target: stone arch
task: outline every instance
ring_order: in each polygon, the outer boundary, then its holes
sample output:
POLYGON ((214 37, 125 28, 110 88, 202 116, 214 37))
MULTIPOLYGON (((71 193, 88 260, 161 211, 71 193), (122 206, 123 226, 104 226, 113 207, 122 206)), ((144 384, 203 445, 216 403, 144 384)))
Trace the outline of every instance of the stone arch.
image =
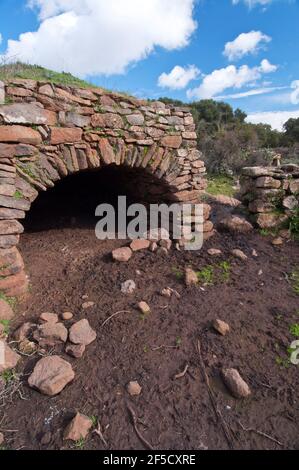
MULTIPOLYGON (((192 116, 188 108, 171 107, 159 102, 138 101, 134 98, 115 93, 108 93, 100 88, 81 89, 28 80, 13 80, 7 83, 0 83, 0 135, 0 290, 9 296, 20 296, 26 291, 28 284, 23 261, 17 247, 23 228, 20 222, 40 192, 54 187, 55 183, 69 175, 85 171, 95 171, 109 165, 143 170, 151 178, 160 183, 151 186, 153 200, 189 202, 198 202, 206 186, 205 169, 200 153, 196 148, 196 133, 192 116)), ((212 231, 212 224, 206 221, 206 232, 212 231)), ((208 209, 205 215, 207 220, 209 215, 208 209)))

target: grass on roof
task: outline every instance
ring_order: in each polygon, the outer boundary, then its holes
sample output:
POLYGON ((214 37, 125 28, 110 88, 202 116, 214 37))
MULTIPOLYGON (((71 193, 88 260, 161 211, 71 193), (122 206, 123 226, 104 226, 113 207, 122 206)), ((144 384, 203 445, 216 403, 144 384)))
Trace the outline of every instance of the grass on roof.
POLYGON ((0 65, 0 80, 21 79, 30 79, 38 81, 47 81, 55 84, 59 84, 69 86, 75 86, 83 88, 89 88, 95 86, 85 81, 73 76, 72 74, 63 72, 61 73, 52 71, 43 67, 35 65, 26 64, 19 62, 15 63, 0 65))

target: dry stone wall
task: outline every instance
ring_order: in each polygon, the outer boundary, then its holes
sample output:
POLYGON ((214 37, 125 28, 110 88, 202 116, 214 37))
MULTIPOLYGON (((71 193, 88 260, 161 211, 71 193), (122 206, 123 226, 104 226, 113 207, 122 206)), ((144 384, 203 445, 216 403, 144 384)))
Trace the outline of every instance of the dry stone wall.
MULTIPOLYGON (((75 172, 99 169, 107 165, 120 166, 142 170, 144 175, 143 191, 154 201, 198 202, 206 187, 205 168, 201 153, 196 148, 196 136, 193 118, 188 108, 171 107, 159 102, 140 101, 134 98, 115 93, 110 93, 100 88, 75 88, 30 80, 15 79, 6 83, 0 82, 0 290, 7 295, 20 295, 26 290, 28 282, 23 262, 17 247, 23 228, 20 222, 39 193, 53 187, 57 181, 75 172)), ((205 222, 204 227, 206 238, 213 231, 213 225, 209 220, 209 207, 205 206, 205 222)))
POLYGON ((295 165, 284 165, 280 167, 248 167, 243 169, 241 180, 241 197, 242 201, 253 215, 256 223, 261 229, 270 229, 277 228, 284 225, 288 225, 289 218, 298 210, 299 204, 299 166, 295 165))

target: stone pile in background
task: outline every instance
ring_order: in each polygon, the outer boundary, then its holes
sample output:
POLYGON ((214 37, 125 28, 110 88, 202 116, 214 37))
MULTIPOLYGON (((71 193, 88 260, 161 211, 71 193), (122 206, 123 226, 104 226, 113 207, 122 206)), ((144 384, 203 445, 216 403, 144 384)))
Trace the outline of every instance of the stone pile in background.
POLYGON ((289 219, 295 214, 299 206, 299 166, 291 164, 278 167, 248 167, 243 169, 240 182, 241 186, 240 194, 243 204, 247 206, 249 211, 253 214, 255 223, 262 229, 271 229, 280 227, 288 223, 289 219))

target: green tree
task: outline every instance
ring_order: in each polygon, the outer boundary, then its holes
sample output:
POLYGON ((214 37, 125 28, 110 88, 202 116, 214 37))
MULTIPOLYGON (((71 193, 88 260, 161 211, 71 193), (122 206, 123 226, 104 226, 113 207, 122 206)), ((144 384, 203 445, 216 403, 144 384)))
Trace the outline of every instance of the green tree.
POLYGON ((290 118, 284 125, 285 136, 288 142, 292 144, 299 142, 299 118, 290 118))

